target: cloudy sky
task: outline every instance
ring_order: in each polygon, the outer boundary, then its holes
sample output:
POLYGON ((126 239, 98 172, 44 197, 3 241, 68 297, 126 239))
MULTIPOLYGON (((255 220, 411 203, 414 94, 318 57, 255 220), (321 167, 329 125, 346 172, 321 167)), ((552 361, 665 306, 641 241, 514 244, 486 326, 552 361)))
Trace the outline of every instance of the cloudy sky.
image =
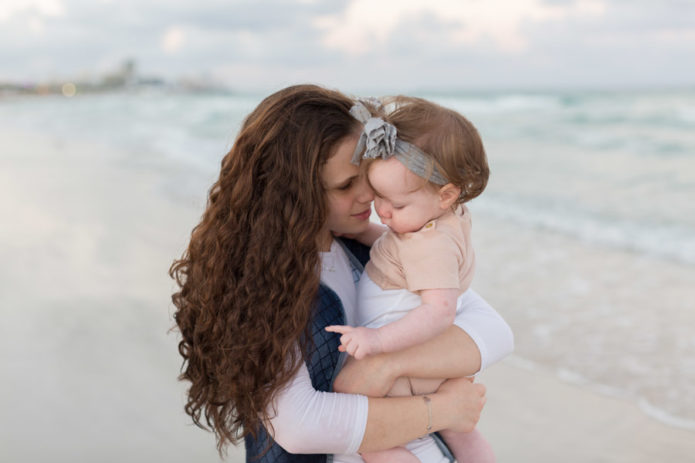
POLYGON ((345 89, 376 88, 399 89, 476 88, 661 87, 695 85, 695 0, 204 0, 0 0, 0 81, 45 81, 54 78, 81 78, 98 76, 118 66, 125 58, 135 58, 141 74, 161 76, 168 79, 203 76, 240 89, 265 89, 306 80, 345 89))

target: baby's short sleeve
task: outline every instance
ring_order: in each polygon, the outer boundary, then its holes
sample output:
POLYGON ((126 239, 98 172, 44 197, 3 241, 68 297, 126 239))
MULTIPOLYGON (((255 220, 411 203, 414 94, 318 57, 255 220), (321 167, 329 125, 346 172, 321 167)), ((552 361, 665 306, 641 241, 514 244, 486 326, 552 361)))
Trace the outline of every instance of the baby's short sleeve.
POLYGON ((427 229, 427 225, 423 230, 405 235, 399 240, 399 257, 406 283, 406 289, 413 292, 428 289, 441 289, 460 288, 461 284, 459 274, 460 264, 465 257, 464 252, 450 235, 437 229, 433 226, 427 229))

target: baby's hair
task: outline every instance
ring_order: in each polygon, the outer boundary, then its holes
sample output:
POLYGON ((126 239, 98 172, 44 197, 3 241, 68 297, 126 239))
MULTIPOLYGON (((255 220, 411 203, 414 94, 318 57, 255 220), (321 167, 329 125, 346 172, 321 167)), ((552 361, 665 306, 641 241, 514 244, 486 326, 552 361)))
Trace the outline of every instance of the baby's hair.
POLYGON ((386 119, 396 127, 400 139, 413 144, 430 156, 432 161, 431 169, 437 168, 449 182, 461 189, 461 193, 455 204, 462 204, 480 195, 486 187, 489 175, 489 169, 482 140, 473 124, 457 112, 421 98, 402 96, 390 97, 386 102, 388 113, 386 119))

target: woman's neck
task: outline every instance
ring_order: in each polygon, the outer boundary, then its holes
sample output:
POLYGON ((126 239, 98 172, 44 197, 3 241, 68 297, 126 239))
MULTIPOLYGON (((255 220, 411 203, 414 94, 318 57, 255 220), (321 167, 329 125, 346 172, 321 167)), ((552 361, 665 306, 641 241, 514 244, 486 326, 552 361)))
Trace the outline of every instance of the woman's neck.
POLYGON ((322 230, 319 234, 317 238, 317 242, 318 246, 320 252, 326 252, 330 251, 330 248, 334 238, 330 231, 331 230, 322 230))

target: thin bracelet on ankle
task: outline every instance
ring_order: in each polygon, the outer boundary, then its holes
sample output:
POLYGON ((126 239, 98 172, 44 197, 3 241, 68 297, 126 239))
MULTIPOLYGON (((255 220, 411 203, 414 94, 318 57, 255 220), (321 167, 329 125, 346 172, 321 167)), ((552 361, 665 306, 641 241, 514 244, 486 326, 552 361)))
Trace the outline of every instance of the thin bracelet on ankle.
POLYGON ((426 395, 422 395, 423 399, 427 407, 428 421, 427 428, 426 426, 427 433, 430 433, 432 429, 432 416, 431 399, 426 395))

